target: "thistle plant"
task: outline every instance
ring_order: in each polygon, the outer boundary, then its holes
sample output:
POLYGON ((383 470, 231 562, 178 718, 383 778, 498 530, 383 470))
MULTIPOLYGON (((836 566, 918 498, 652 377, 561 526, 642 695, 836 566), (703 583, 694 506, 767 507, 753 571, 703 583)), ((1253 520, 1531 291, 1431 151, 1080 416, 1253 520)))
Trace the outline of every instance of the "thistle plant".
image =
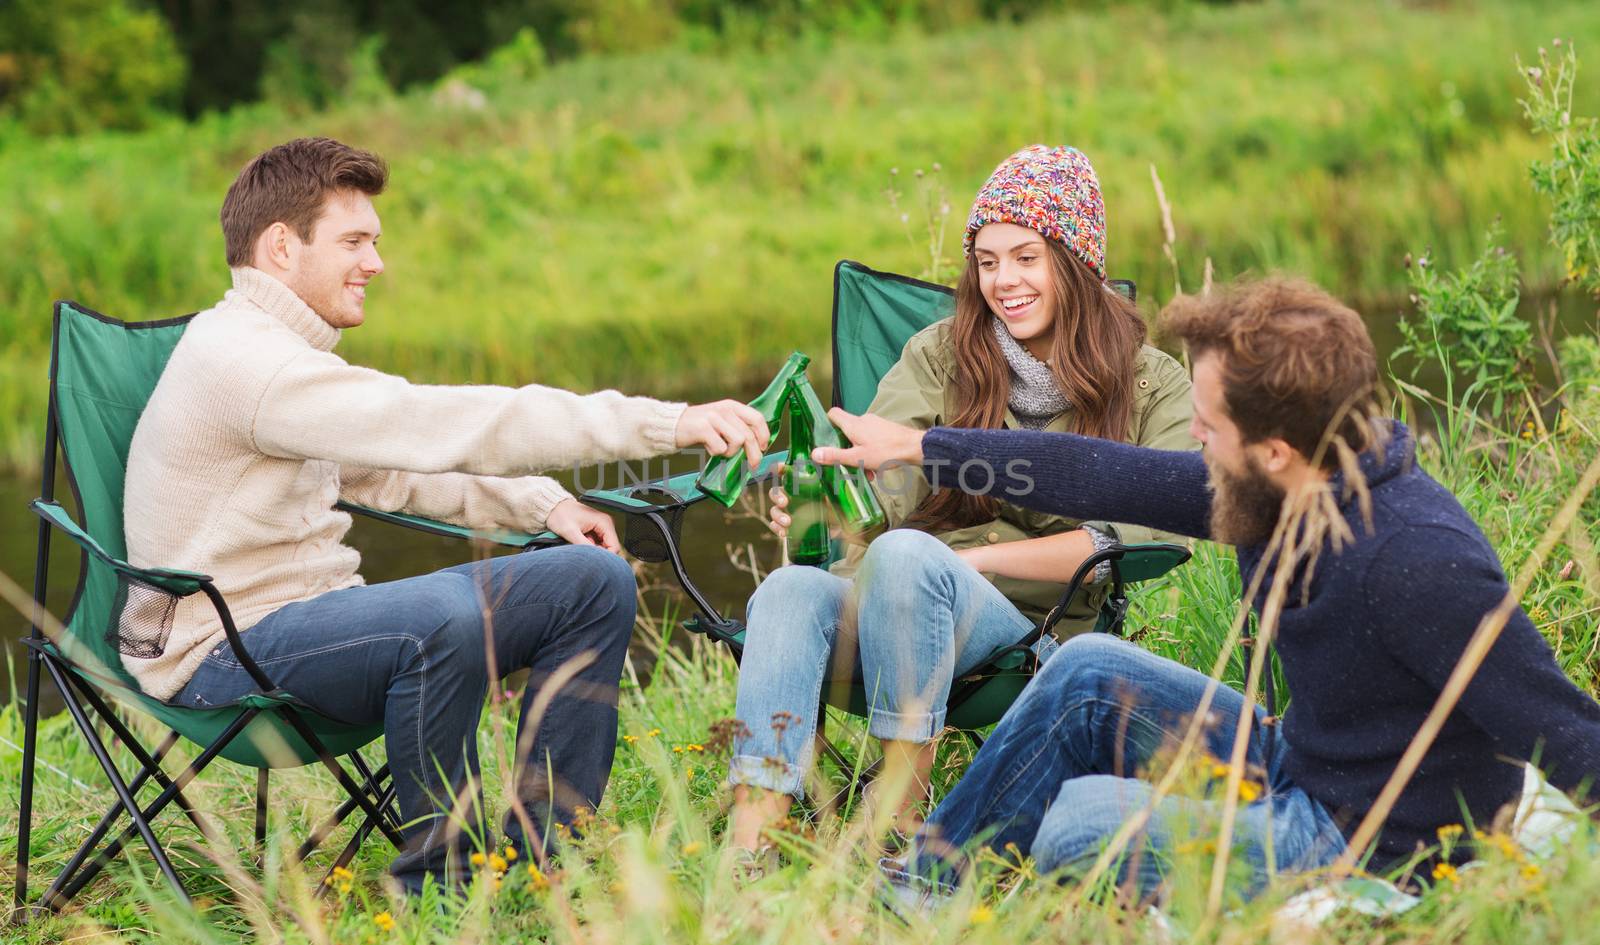
POLYGON ((902 199, 907 196, 898 189, 901 175, 897 166, 889 170, 890 183, 884 192, 914 251, 926 252, 928 262, 920 277, 932 282, 946 283, 946 269, 953 278, 957 267, 943 253, 949 218, 952 210, 942 175, 942 164, 933 161, 930 173, 918 168, 912 172, 916 193, 912 195, 912 202, 902 206, 902 199), (924 230, 925 243, 920 244, 913 232, 911 209, 914 204, 918 214, 918 222, 924 230))
POLYGON ((1563 254, 1567 281, 1600 298, 1600 120, 1573 115, 1573 100, 1579 63, 1573 43, 1556 38, 1551 45, 1555 52, 1540 46, 1537 66, 1524 66, 1519 58, 1518 67, 1527 83, 1528 97, 1520 100, 1526 117, 1535 133, 1552 139, 1552 159, 1531 164, 1533 190, 1551 200, 1550 240, 1563 254))

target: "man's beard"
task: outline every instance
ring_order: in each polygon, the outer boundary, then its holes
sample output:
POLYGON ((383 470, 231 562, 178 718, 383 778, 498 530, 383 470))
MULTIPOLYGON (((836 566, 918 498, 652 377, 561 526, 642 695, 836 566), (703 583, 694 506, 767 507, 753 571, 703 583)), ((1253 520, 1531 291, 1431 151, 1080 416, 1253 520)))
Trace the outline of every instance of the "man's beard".
POLYGON ((1245 454, 1245 471, 1237 474, 1208 459, 1207 464, 1209 481, 1213 494, 1210 526, 1213 539, 1224 543, 1243 546, 1264 544, 1270 539, 1279 520, 1286 492, 1270 479, 1254 458, 1245 454))

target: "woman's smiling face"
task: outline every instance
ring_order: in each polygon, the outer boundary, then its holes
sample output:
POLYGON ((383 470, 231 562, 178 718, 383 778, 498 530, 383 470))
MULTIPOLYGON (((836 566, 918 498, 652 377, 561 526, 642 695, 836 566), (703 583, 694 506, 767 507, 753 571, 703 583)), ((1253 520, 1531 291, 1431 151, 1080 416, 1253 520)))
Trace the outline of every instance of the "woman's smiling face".
POLYGON ((978 271, 980 291, 993 313, 999 317, 1011 335, 1042 361, 1048 356, 1055 319, 1054 282, 1045 238, 1035 230, 1011 223, 989 223, 975 234, 973 251, 978 271))

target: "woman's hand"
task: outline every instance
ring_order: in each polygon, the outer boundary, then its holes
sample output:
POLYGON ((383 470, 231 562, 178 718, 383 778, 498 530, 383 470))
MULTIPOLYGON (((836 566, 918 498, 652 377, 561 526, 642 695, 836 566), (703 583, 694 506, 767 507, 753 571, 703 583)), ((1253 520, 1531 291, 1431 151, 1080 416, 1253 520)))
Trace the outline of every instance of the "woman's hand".
POLYGON ((810 456, 819 464, 852 466, 874 471, 897 465, 921 465, 923 459, 922 446, 924 431, 905 426, 872 414, 854 415, 835 407, 827 415, 853 445, 847 448, 815 447, 810 456))
POLYGON ((769 519, 768 528, 781 539, 786 537, 788 527, 791 523, 791 518, 784 510, 788 503, 788 495, 781 486, 774 486, 768 491, 772 504, 768 513, 769 519))
POLYGON ((545 527, 571 544, 585 544, 596 545, 620 555, 622 550, 612 519, 605 513, 582 504, 575 499, 569 498, 558 503, 547 515, 545 527))

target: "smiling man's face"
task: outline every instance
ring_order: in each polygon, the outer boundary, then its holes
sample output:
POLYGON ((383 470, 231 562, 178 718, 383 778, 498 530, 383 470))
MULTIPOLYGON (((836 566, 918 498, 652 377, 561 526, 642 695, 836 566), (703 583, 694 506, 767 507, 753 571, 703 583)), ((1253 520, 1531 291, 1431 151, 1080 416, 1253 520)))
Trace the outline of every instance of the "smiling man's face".
POLYGON ((376 245, 381 233, 381 223, 369 197, 360 191, 342 190, 330 195, 307 243, 299 243, 292 255, 293 262, 283 281, 330 326, 341 329, 354 327, 363 323, 365 294, 368 283, 384 270, 376 245))

